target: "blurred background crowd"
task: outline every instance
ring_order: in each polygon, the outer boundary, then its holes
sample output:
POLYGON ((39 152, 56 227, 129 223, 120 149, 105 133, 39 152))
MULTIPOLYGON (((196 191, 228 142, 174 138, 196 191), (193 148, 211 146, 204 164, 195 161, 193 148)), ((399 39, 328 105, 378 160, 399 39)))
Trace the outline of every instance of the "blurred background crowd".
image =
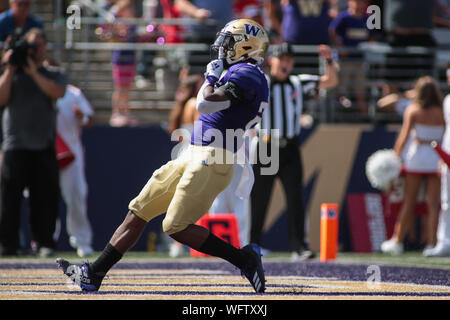
MULTIPOLYGON (((400 121, 401 117, 387 109, 378 108, 377 100, 390 93, 403 93, 411 88, 414 81, 421 76, 430 75, 438 80, 442 89, 447 90, 445 74, 448 57, 447 48, 450 43, 449 24, 450 3, 444 0, 423 1, 379 0, 374 1, 322 0, 281 1, 259 0, 212 1, 164 0, 136 0, 132 1, 94 0, 71 1, 64 0, 34 1, 32 12, 42 23, 49 41, 49 59, 63 68, 70 80, 81 88, 97 111, 95 119, 117 126, 166 121, 174 101, 174 95, 182 75, 203 73, 203 67, 209 60, 209 46, 224 23, 234 18, 250 18, 259 22, 269 31, 271 43, 287 42, 295 46, 295 73, 317 74, 324 71, 315 45, 329 44, 340 62, 340 87, 325 93, 306 111, 317 122, 373 122, 400 121), (71 4, 79 7, 82 20, 69 20, 75 11, 66 10, 71 4), (67 23, 80 23, 72 28, 67 28, 67 23), (374 4, 376 9, 366 10, 374 4)), ((9 0, 3 0, 0 10, 8 10, 9 0)), ((0 42, 7 38, 2 33, 0 42)))

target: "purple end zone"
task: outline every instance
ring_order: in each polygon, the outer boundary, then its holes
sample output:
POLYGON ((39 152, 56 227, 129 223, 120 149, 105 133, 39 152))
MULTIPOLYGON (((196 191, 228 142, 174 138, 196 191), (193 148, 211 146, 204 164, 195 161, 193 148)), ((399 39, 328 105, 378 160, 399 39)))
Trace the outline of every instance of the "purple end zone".
MULTIPOLYGON (((356 264, 346 264, 334 262, 323 263, 314 261, 302 262, 297 262, 263 261, 266 276, 297 276, 327 278, 335 278, 339 280, 350 281, 367 281, 369 276, 368 271, 368 265, 356 264)), ((405 283, 410 283, 424 285, 431 285, 450 286, 450 269, 430 267, 397 266, 379 265, 380 269, 382 282, 405 283)), ((204 261, 181 261, 173 261, 145 262, 133 263, 124 261, 117 264, 113 269, 167 269, 165 270, 196 269, 213 270, 230 272, 232 274, 239 274, 237 268, 225 262, 217 261, 206 262, 204 261)), ((56 264, 52 263, 5 263, 0 261, 0 269, 47 269, 56 268, 56 264)))

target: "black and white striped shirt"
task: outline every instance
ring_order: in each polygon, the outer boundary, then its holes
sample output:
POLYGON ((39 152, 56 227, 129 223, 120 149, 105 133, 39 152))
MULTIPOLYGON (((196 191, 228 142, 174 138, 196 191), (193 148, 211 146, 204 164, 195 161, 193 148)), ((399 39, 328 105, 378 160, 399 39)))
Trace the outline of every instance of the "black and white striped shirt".
POLYGON ((272 129, 280 129, 280 138, 291 139, 299 135, 301 130, 300 120, 303 110, 304 102, 308 99, 317 94, 320 78, 318 75, 301 74, 289 76, 287 80, 283 82, 277 82, 275 79, 267 77, 270 85, 270 94, 269 105, 263 114, 259 129, 265 129, 268 133, 272 129))

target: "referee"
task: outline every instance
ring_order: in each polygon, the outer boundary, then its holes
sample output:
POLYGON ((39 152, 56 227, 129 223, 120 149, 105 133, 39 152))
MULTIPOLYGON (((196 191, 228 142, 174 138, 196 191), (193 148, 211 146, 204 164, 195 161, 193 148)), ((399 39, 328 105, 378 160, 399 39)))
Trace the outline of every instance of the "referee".
MULTIPOLYGON (((314 257, 305 240, 305 212, 303 196, 303 171, 302 160, 299 148, 299 137, 301 129, 300 122, 304 102, 308 99, 317 95, 319 89, 334 88, 338 82, 337 70, 335 64, 331 58, 331 49, 327 46, 319 46, 319 55, 327 60, 325 75, 291 75, 295 62, 292 48, 287 42, 273 47, 273 52, 269 59, 270 71, 269 81, 270 85, 270 98, 269 105, 263 115, 260 125, 260 133, 259 144, 265 143, 272 144, 270 135, 263 135, 273 129, 279 129, 279 169, 276 175, 261 175, 261 168, 266 167, 258 160, 253 166, 255 181, 251 195, 251 220, 250 241, 260 245, 262 231, 273 186, 276 176, 280 178, 287 200, 288 230, 288 237, 293 260, 304 260, 314 257)), ((265 150, 271 150, 271 145, 267 145, 265 150)))

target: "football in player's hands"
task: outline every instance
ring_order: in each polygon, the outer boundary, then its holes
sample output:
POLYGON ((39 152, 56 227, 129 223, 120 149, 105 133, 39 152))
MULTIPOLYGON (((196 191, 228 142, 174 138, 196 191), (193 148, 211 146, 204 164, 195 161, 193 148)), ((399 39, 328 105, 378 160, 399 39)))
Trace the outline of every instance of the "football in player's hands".
POLYGON ((223 71, 224 65, 223 67, 223 62, 221 59, 217 59, 212 61, 207 65, 205 76, 206 80, 208 80, 210 84, 214 84, 220 77, 223 71))

